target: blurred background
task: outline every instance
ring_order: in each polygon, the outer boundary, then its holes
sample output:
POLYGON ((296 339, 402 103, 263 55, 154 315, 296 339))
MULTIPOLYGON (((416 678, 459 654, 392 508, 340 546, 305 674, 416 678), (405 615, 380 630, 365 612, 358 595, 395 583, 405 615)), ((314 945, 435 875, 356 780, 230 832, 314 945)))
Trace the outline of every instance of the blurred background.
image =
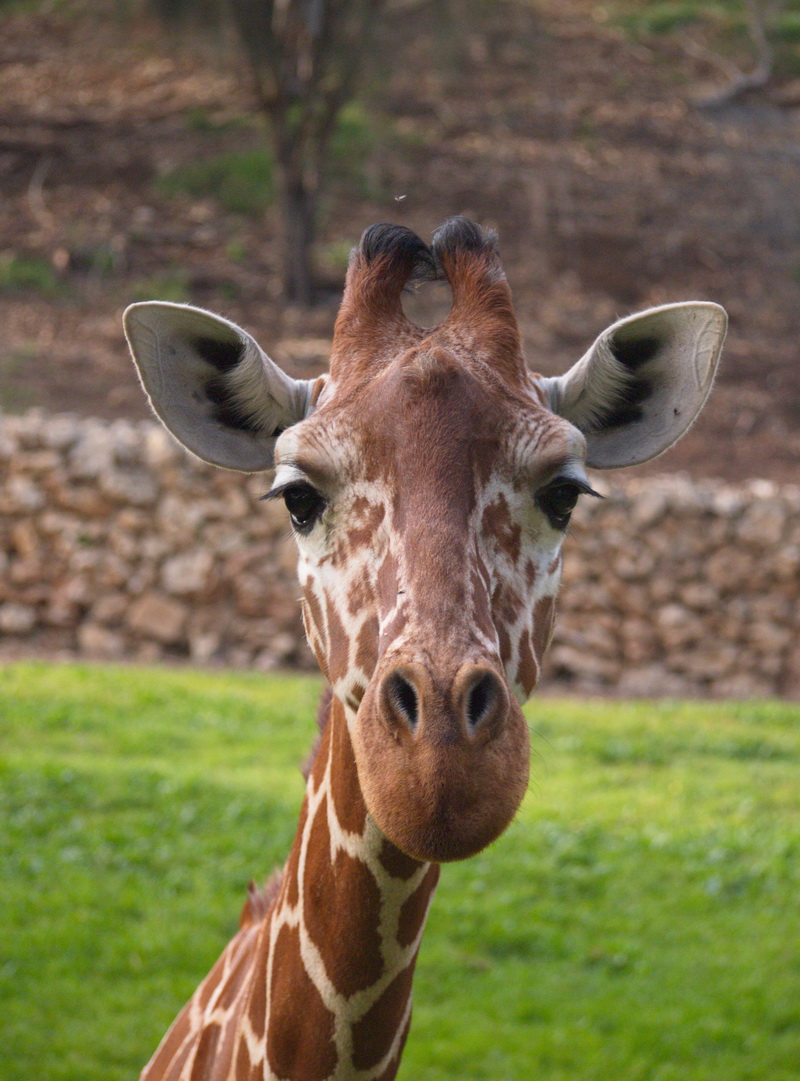
POLYGON ((140 418, 148 414, 123 343, 119 312, 132 299, 157 298, 191 302, 220 311, 251 330, 273 357, 304 378, 322 371, 349 250, 366 225, 383 219, 408 224, 427 239, 443 217, 461 212, 498 231, 532 367, 547 373, 563 370, 610 321, 638 307, 679 299, 710 298, 727 306, 732 324, 718 385, 702 420, 670 457, 669 468, 737 481, 754 475, 792 481, 800 448, 800 213, 800 2, 796 0, 608 0, 397 0, 339 3, 333 31, 312 24, 319 4, 291 4, 289 22, 269 45, 256 17, 273 6, 244 0, 226 7, 207 0, 1 0, 0 22, 0 407, 10 413, 34 406, 100 416, 140 418), (280 53, 276 68, 265 62, 261 42, 280 53))
MULTIPOLYGON (((418 1081, 797 1081, 800 1058, 800 790, 800 486, 800 0, 227 0, 0 0, 0 880, 0 1080, 96 1081, 135 1076, 234 930, 247 885, 284 859, 293 838, 320 682, 305 642, 297 599, 296 554, 284 507, 258 501, 270 479, 212 469, 183 452, 150 417, 122 336, 121 311, 133 300, 160 299, 206 306, 243 325, 291 374, 309 379, 324 369, 349 252, 369 223, 399 221, 428 239, 443 218, 460 212, 497 231, 531 366, 547 374, 566 370, 609 323, 635 309, 681 299, 712 299, 728 308, 731 327, 714 393, 694 428, 668 455, 635 471, 592 477, 607 498, 582 501, 568 536, 558 623, 541 693, 526 706, 533 744, 532 787, 514 824, 493 847, 443 874, 416 973, 414 1023, 400 1076, 418 1081)), ((426 324, 448 303, 440 285, 408 298, 410 312, 426 324)))
MULTIPOLYGON (((596 478, 606 502, 582 501, 568 543, 560 619, 546 674, 558 685, 626 694, 800 694, 800 489, 796 487, 800 436, 800 0, 492 0, 226 0, 0 0, 0 455, 7 479, 0 497, 0 655, 191 662, 245 667, 316 666, 305 643, 296 599, 295 552, 283 508, 257 503, 269 481, 202 467, 153 424, 122 337, 121 312, 133 300, 190 302, 222 313, 244 327, 293 375, 309 379, 324 370, 350 248, 373 221, 400 221, 428 239, 442 219, 460 212, 497 231, 531 365, 545 375, 566 370, 609 323, 635 309, 683 299, 714 299, 731 314, 718 383, 698 423, 669 454, 642 468, 596 478)), ((447 312, 447 288, 439 283, 407 299, 411 317, 431 326, 447 312)))

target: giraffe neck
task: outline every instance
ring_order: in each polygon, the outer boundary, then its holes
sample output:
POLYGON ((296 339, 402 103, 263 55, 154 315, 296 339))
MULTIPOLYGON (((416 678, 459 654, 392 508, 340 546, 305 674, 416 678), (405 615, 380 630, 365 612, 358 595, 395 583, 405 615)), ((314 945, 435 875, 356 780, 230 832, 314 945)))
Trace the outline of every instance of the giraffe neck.
POLYGON ((390 1081, 395 1077, 410 1024, 412 978, 428 909, 438 880, 439 866, 411 859, 385 839, 367 812, 358 782, 354 756, 342 708, 335 698, 310 774, 296 835, 275 900, 262 915, 253 899, 246 905, 241 928, 184 1010, 141 1076, 143 1081, 256 1081, 390 1081))
POLYGON ((411 984, 427 911, 438 877, 438 867, 408 858, 384 838, 367 813, 358 781, 354 756, 342 708, 336 699, 310 774, 300 823, 271 919, 271 946, 267 969, 270 993, 267 1000, 266 1049, 268 1067, 279 1077, 307 1081, 358 1077, 387 1079, 395 1076, 410 1021, 411 984))

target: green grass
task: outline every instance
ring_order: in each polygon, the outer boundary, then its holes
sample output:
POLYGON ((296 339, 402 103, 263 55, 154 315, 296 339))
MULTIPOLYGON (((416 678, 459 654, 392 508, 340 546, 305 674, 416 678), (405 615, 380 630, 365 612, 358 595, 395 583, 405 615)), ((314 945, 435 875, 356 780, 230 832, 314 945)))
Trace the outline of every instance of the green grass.
MULTIPOLYGON (((184 196, 213 199, 227 211, 240 215, 260 215, 273 202, 275 195, 275 161, 265 138, 264 143, 247 149, 205 154, 202 159, 175 168, 155 181, 156 191, 169 197, 184 196)), ((332 182, 348 186, 363 194, 371 190, 367 166, 379 140, 394 138, 390 131, 379 131, 377 123, 358 102, 351 102, 342 109, 331 136, 328 161, 332 182)), ((191 130, 213 136, 231 125, 215 125, 204 110, 188 114, 187 123, 191 130)))
MULTIPOLYGON (((787 704, 625 703, 541 699, 528 708, 535 747, 532 788, 515 823, 499 842, 471 861, 445 868, 426 934, 415 986, 415 1018, 400 1077, 420 1081, 797 1081, 800 1052, 800 706, 787 704)), ((303 787, 296 767, 310 743, 319 682, 308 678, 30 665, 0 669, 0 1007, 3 1016, 0 1080, 79 1081, 133 1077, 234 929, 248 878, 262 878, 288 851, 303 787)))
POLYGON ((24 293, 32 293, 44 297, 54 298, 65 291, 66 286, 50 262, 43 258, 7 252, 0 254, 0 295, 14 295, 24 293))
MULTIPOLYGON (((610 7, 611 16, 617 25, 634 36, 647 35, 666 35, 694 26, 703 26, 713 48, 726 55, 732 52, 746 69, 748 61, 755 63, 754 46, 749 29, 747 7, 743 0, 653 0, 645 3, 640 0, 612 0, 610 7)), ((800 0, 785 0, 780 4, 762 3, 764 27, 775 53, 775 70, 778 77, 796 76, 800 62, 800 0)))
POLYGON ((776 36, 787 42, 794 44, 800 43, 800 10, 787 11, 774 17, 773 24, 773 31, 776 36))
POLYGON ((11 351, 0 345, 0 412, 20 413, 40 403, 40 398, 35 387, 26 381, 26 376, 30 370, 32 361, 38 359, 40 347, 32 343, 26 343, 11 351))
POLYGON ((274 167, 272 158, 265 146, 217 154, 196 162, 178 167, 157 181, 158 190, 169 196, 186 194, 194 198, 214 198, 228 211, 239 214, 257 214, 263 212, 271 203, 274 196, 274 167))
POLYGON ((635 32, 647 34, 666 34, 696 21, 703 16, 703 7, 711 7, 711 5, 702 5, 692 0, 655 0, 655 2, 632 6, 633 10, 626 12, 622 19, 623 25, 635 32))
POLYGON ((42 12, 49 13, 61 12, 69 7, 70 0, 0 0, 0 17, 7 15, 12 15, 31 12, 42 12))
POLYGON ((175 266, 162 271, 147 278, 140 279, 135 282, 131 290, 131 300, 140 301, 150 300, 154 298, 175 303, 187 303, 191 298, 189 276, 183 268, 175 266))

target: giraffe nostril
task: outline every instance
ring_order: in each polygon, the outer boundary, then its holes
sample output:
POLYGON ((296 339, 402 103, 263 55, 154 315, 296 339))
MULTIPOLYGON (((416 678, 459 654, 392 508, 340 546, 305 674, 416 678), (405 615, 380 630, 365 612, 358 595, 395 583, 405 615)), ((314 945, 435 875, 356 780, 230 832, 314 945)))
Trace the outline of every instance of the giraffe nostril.
POLYGON ((416 727, 419 715, 419 705, 417 693, 413 685, 399 673, 395 672, 389 678, 387 682, 387 691, 390 699, 395 708, 408 723, 412 730, 416 727))
POLYGON ((471 729, 475 729, 487 715, 497 701, 498 695, 495 676, 487 672, 476 681, 468 692, 466 704, 466 719, 471 729))

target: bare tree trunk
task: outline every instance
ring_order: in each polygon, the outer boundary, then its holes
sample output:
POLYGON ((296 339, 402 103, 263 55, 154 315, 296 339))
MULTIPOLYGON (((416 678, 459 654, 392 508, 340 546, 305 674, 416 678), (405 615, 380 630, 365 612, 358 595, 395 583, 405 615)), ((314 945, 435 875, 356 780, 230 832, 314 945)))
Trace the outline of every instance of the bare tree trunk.
POLYGON ((272 115, 273 143, 276 153, 278 199, 281 216, 281 255, 283 291, 286 299, 305 307, 312 307, 316 298, 313 252, 317 229, 319 202, 324 185, 329 138, 335 115, 333 111, 314 126, 292 123, 285 113, 276 110, 272 115))
POLYGON ((270 126, 270 138, 275 152, 279 202, 282 218, 282 264, 284 296, 293 302, 310 307, 314 302, 312 250, 316 229, 318 206, 324 184, 330 136, 341 108, 352 95, 355 80, 377 16, 386 0, 267 0, 228 0, 228 8, 248 61, 257 100, 270 126))
POLYGON ((310 190, 301 177, 292 174, 280 166, 280 171, 285 174, 280 179, 280 202, 283 228, 282 243, 282 270, 284 293, 287 299, 305 307, 310 307, 314 301, 313 262, 312 258, 315 233, 317 193, 310 190))
POLYGON ((282 271, 284 292, 287 299, 308 307, 314 303, 312 254, 319 200, 324 185, 330 136, 341 108, 351 99, 359 70, 371 43, 375 24, 387 0, 150 0, 165 19, 194 18, 195 22, 217 30, 226 23, 235 29, 253 84, 256 99, 270 127, 269 137, 275 156, 279 205, 282 219, 282 271))

